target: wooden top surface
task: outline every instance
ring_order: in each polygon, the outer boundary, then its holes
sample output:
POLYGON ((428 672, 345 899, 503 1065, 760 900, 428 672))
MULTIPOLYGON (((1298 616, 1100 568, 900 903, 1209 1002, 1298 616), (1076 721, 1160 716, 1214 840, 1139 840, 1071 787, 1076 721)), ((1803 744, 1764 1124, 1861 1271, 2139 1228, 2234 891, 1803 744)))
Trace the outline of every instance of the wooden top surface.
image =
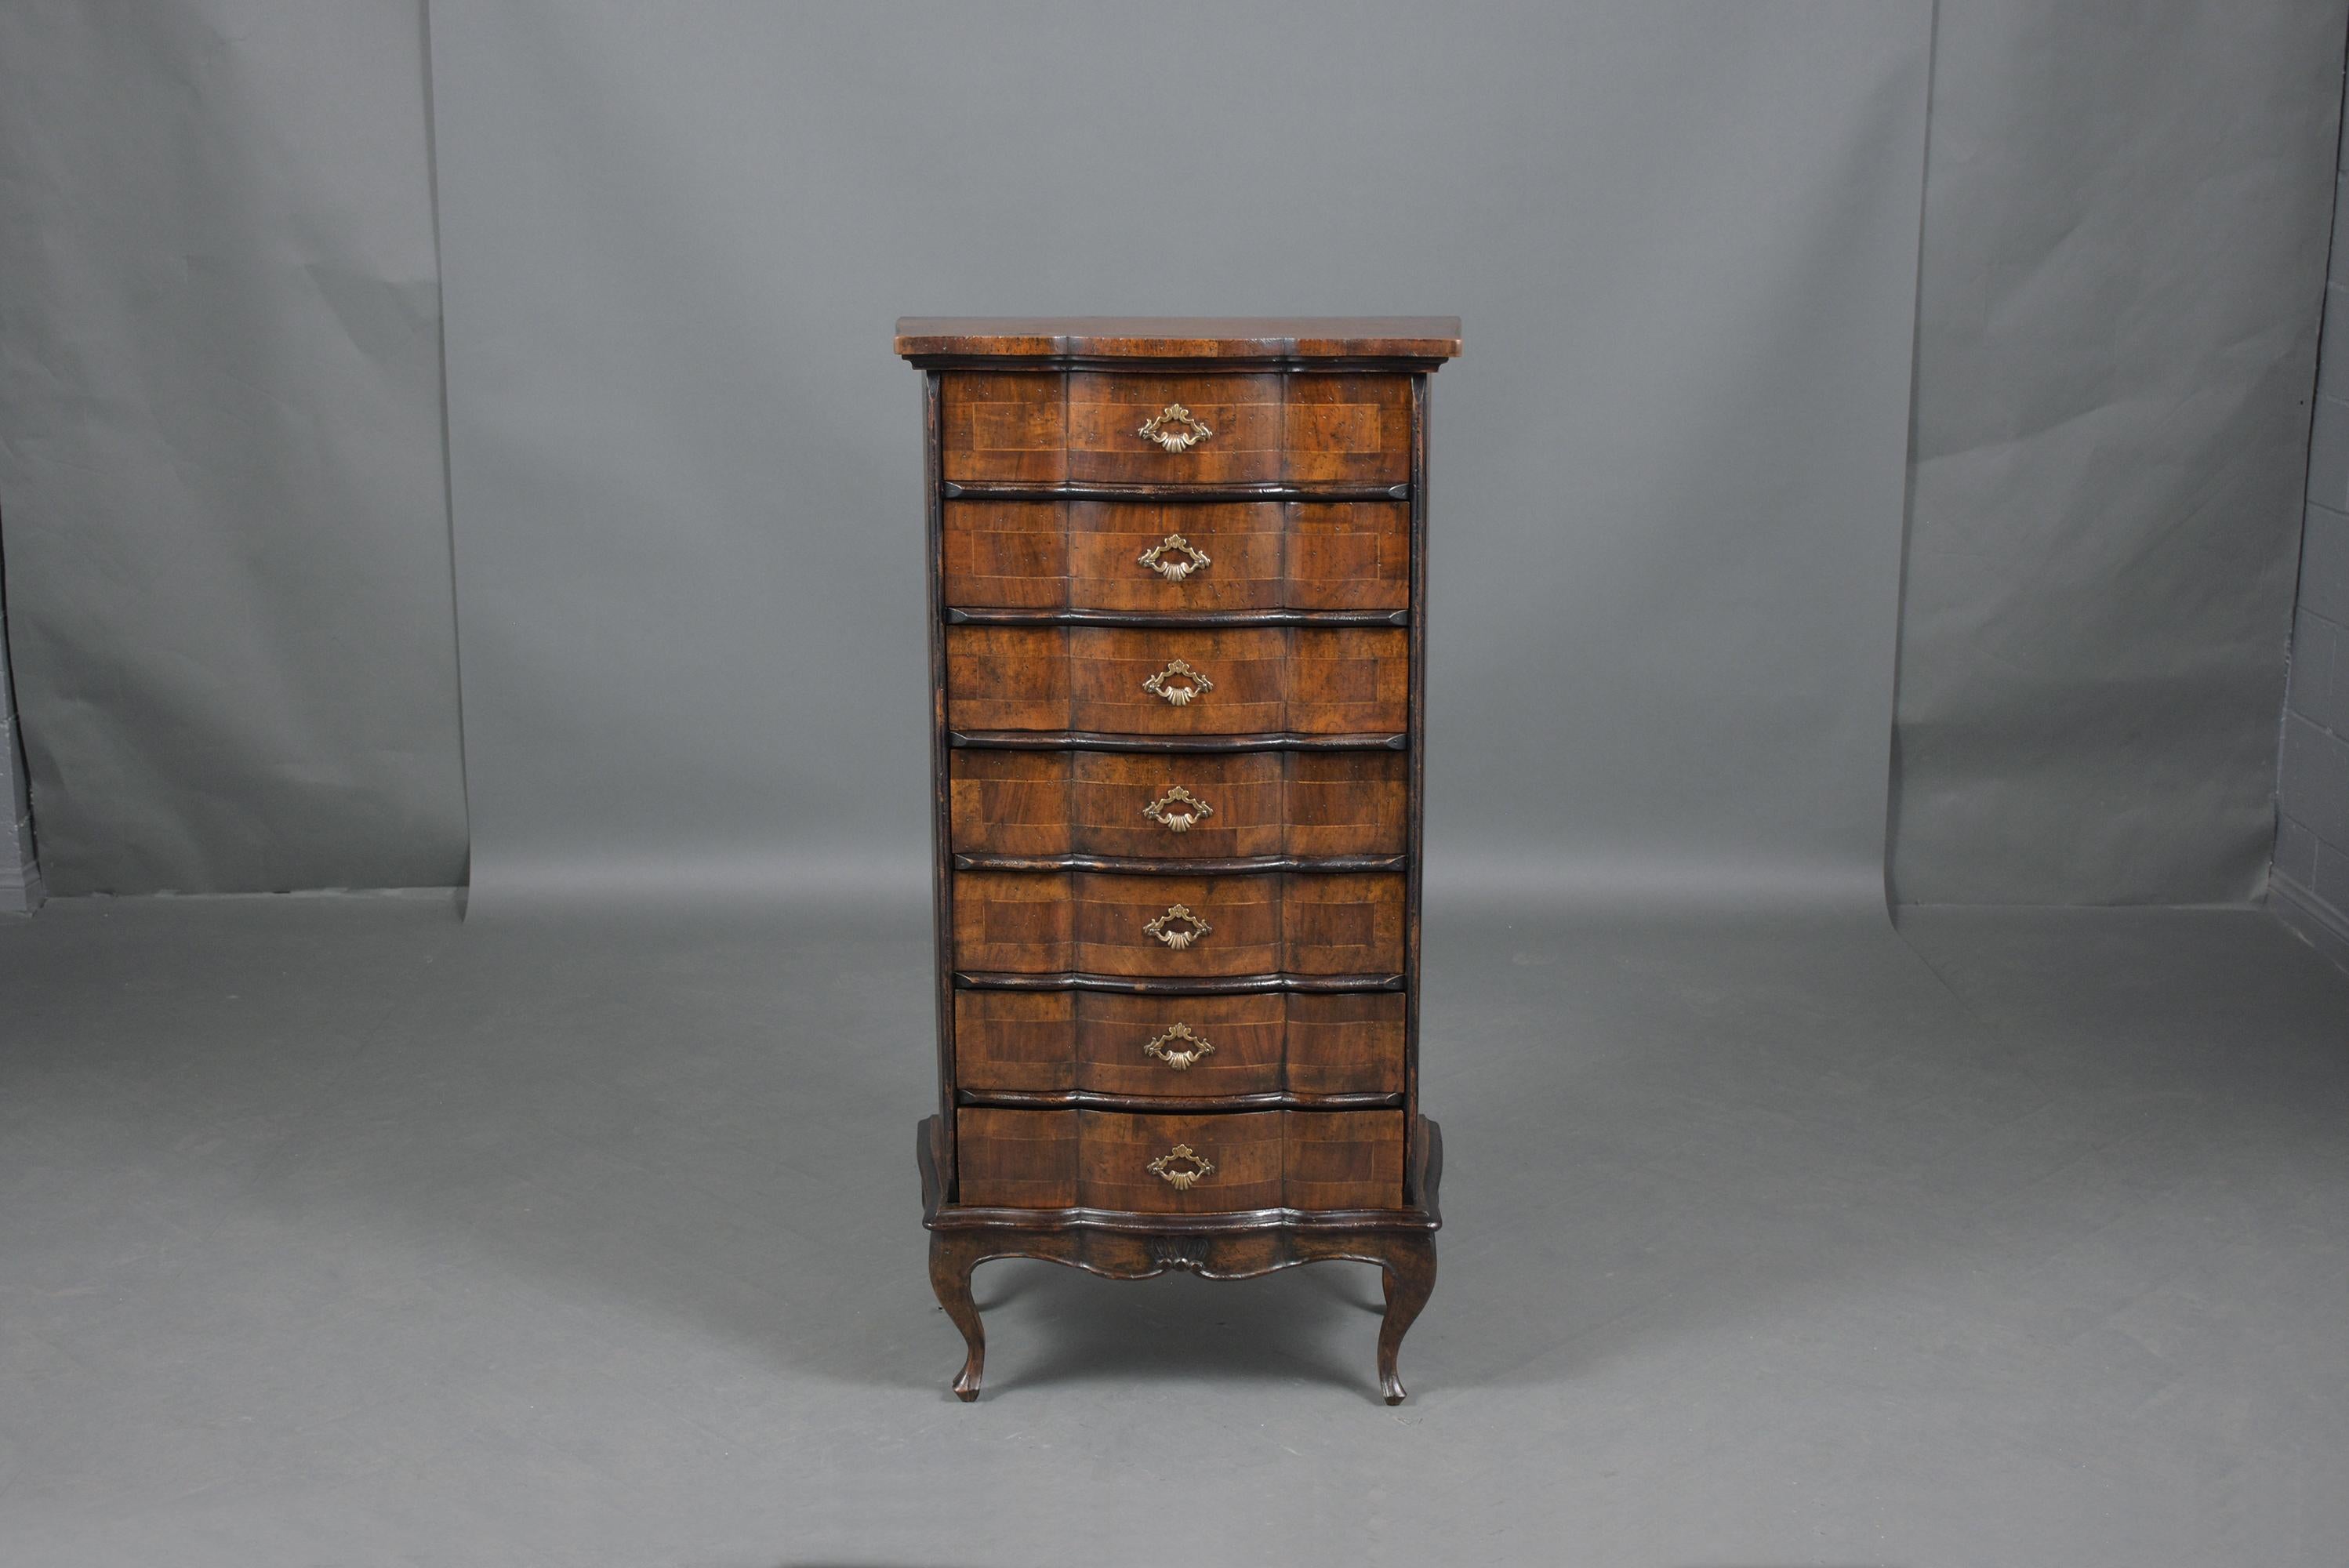
POLYGON ((1458 317, 904 317, 896 323, 895 353, 905 356, 1116 359, 1446 359, 1461 352, 1461 328, 1458 317))

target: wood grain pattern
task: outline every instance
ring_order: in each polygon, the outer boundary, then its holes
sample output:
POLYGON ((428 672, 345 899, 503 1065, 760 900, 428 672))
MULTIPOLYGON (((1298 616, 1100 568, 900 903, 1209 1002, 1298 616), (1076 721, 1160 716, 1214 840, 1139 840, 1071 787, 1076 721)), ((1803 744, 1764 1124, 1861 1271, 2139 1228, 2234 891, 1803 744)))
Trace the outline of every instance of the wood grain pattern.
POLYGON ((951 837, 956 852, 1047 855, 1069 853, 1202 859, 1277 854, 1316 856, 1402 853, 1407 838, 1407 756, 1394 751, 1243 752, 1172 757, 1092 751, 1028 752, 965 748, 950 758, 951 837), (1177 785, 1213 810, 1179 833, 1144 813, 1177 785))
POLYGON ((968 1205, 1043 1208, 1070 1206, 1144 1214, 1225 1213, 1284 1207, 1305 1209, 1397 1209, 1404 1206, 1402 1114, 1400 1110, 1246 1112, 1190 1114, 962 1108, 957 1113, 962 1163, 960 1202, 968 1205), (1195 1171, 1201 1161, 1211 1167, 1185 1187, 1150 1169, 1163 1158, 1173 1171, 1195 1171), (1188 1147, 1194 1158, 1168 1158, 1178 1146, 1188 1147))
POLYGON ((1139 996, 1090 993, 960 990, 955 999, 957 1080, 966 1090, 1030 1092, 1084 1090, 1108 1094, 1187 1097, 1277 1093, 1341 1094, 1400 1093, 1403 1086, 1403 995, 1399 994, 1139 996), (1214 1048, 1180 1070, 1143 1048, 1179 1023, 1214 1048))
POLYGON ((1078 1127, 1063 1114, 987 1109, 965 1109, 957 1113, 961 1201, 967 1203, 1039 1208, 1065 1207, 1077 1202, 1078 1127))
POLYGON ((1289 1206, 1305 1209, 1395 1208, 1403 1203, 1403 1114, 1400 1109, 1344 1112, 1283 1111, 1284 1198, 1289 1206))
POLYGON ((1399 627, 1162 628, 952 625, 946 629, 948 724, 955 730, 1077 730, 1131 735, 1292 733, 1362 734, 1401 731, 1408 721, 1410 687, 1408 634, 1399 627), (1185 706, 1170 705, 1143 685, 1179 657, 1213 683, 1185 706))
POLYGON ((1282 1206, 1283 1198, 1282 1112, 1249 1112, 1210 1116, 1152 1115, 1080 1111, 1041 1113, 1075 1118, 1078 1123, 1078 1201, 1083 1206, 1144 1213, 1226 1212, 1282 1206), (1186 1146, 1214 1167, 1185 1191, 1151 1171, 1150 1165, 1179 1146, 1186 1146))
POLYGON ((1273 482, 1282 478, 1285 377, 1278 375, 1154 375, 1079 371, 1069 374, 1067 389, 1068 477, 1072 482, 1206 485, 1273 482), (1150 420, 1178 405, 1213 432, 1187 451, 1170 452, 1138 433, 1150 420))
POLYGON ((1402 1398, 1395 1352, 1433 1285, 1438 1134, 1418 1113, 1417 1006, 1423 736, 1427 374, 1459 350, 1456 320, 1154 320, 903 321, 897 347, 925 367, 941 1115, 926 1124, 920 1152, 934 1288, 968 1348, 957 1395, 977 1397, 984 1346, 968 1271, 992 1255, 1043 1256, 1127 1278, 1172 1267, 1231 1278, 1323 1257, 1379 1264, 1387 1298, 1378 1369, 1389 1402, 1402 1398), (1176 453, 1143 438, 1139 428, 1178 401, 1215 431, 1176 453), (1143 810, 1176 785, 1216 808, 1178 832, 1143 810), (1189 703, 1168 703, 1143 685, 1178 658, 1200 673, 1189 703), (1142 557, 1174 533, 1206 557, 1171 581, 1142 557), (1185 1142, 1207 1164, 1195 1182, 1169 1182, 1149 1166, 1185 1142), (1177 903, 1191 910, 1196 940, 1173 947, 1145 929, 1177 903), (1154 1040, 1193 1054, 1182 1068, 1143 1048, 1154 1040))
POLYGON ((1461 352, 1461 325, 1458 317, 903 317, 895 325, 895 353, 906 357, 961 356, 999 358, 1286 359, 1367 358, 1424 359, 1438 363, 1461 352))
POLYGON ((1403 877, 1394 872, 1178 877, 1090 872, 957 871, 952 874, 954 965, 956 970, 1036 975, 1077 971, 1101 975, 1197 978, 1268 975, 1338 975, 1389 974, 1401 967, 1404 934, 1403 877), (1180 903, 1210 927, 1187 946, 1174 948, 1148 934, 1145 924, 1180 903))
MULTIPOLYGON (((945 603, 957 609, 1092 609, 1133 613, 1209 614, 1255 610, 1400 610, 1409 607, 1409 509, 1406 501, 1215 502, 949 500, 943 504, 945 603), (1142 560, 1144 552, 1177 537, 1209 558, 1180 581, 1169 581, 1142 560)), ((1170 546, 1173 559, 1193 559, 1170 546)))
POLYGON ((1067 414, 1063 377, 1024 373, 964 370, 942 373, 940 389, 942 478, 947 481, 1057 481, 1068 479, 1067 414))
POLYGON ((1294 483, 1392 483, 1409 479, 1411 469, 1411 397, 1408 378, 1392 375, 1299 375, 1287 378, 1285 401, 1282 479, 1294 483))

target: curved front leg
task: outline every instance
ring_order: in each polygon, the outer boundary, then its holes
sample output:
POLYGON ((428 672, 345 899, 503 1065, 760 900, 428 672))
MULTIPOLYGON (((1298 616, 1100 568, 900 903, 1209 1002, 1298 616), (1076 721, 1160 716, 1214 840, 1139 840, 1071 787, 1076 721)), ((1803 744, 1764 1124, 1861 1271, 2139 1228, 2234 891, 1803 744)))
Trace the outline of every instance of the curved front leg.
POLYGON ((1386 1306, 1378 1343, 1378 1370, 1385 1404, 1399 1405, 1408 1396, 1396 1370, 1401 1341, 1430 1297, 1435 1279, 1436 1261, 1433 1237, 1425 1235, 1396 1236, 1387 1245, 1381 1267, 1381 1280, 1386 1306))
POLYGON ((971 1235, 933 1231, 930 1250, 930 1274, 934 1291, 942 1307, 960 1331, 967 1344, 967 1359, 952 1387, 956 1397, 966 1403, 978 1398, 984 1370, 985 1343, 983 1326, 970 1289, 971 1273, 981 1257, 971 1235))

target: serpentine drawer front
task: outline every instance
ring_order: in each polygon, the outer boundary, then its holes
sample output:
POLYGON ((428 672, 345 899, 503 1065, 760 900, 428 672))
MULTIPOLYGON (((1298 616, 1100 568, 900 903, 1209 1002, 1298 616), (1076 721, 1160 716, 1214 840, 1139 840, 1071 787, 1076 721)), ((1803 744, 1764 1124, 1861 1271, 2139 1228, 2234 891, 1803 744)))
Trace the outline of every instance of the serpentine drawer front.
POLYGON ((935 1291, 966 1341, 957 1395, 978 1397, 985 1354, 970 1271, 994 1256, 1043 1256, 1118 1278, 1179 1269, 1230 1279, 1324 1258, 1372 1262, 1387 1277, 1377 1368, 1387 1401, 1402 1399, 1396 1353, 1433 1284, 1441 1134, 1419 1109, 1418 1034, 1429 385, 1460 343, 1451 318, 907 320, 899 323, 896 350, 923 371, 927 492, 939 1101, 916 1139, 935 1291))

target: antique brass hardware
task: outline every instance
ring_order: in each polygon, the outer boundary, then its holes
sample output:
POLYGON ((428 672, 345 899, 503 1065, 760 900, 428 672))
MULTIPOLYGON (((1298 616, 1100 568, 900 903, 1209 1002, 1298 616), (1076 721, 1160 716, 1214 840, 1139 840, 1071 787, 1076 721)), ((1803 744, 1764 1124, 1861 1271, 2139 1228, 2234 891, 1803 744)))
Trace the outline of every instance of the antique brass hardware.
POLYGON ((1142 683, 1142 689, 1177 707, 1185 707, 1196 697, 1214 689, 1214 682, 1181 658, 1171 659, 1163 669, 1142 683))
POLYGON ((1169 583, 1179 583, 1211 564, 1211 559, 1206 552, 1191 543, 1178 531, 1141 552, 1137 561, 1169 583))
POLYGON ((1178 1143, 1170 1151, 1153 1160, 1147 1169, 1165 1181, 1178 1191, 1186 1191, 1199 1180, 1212 1173, 1216 1167, 1206 1158, 1195 1152, 1186 1143, 1178 1143))
POLYGON ((1183 833, 1214 813, 1214 807, 1192 795, 1183 785, 1176 784, 1170 787, 1164 794, 1143 808, 1143 814, 1175 834, 1183 833))
POLYGON ((1178 402, 1172 403, 1140 427, 1136 433, 1142 438, 1154 442, 1169 453, 1179 454, 1209 438, 1214 434, 1209 427, 1191 414, 1185 407, 1178 402))
POLYGON ((1178 903, 1169 906, 1165 913, 1145 923, 1144 933, 1173 950, 1183 950, 1211 933, 1213 928, 1207 922, 1189 910, 1185 904, 1178 903))
POLYGON ((1160 1057, 1172 1070, 1184 1071, 1202 1057, 1214 1052, 1214 1045, 1195 1034, 1185 1023, 1178 1022, 1164 1032, 1146 1043, 1143 1048, 1145 1054, 1160 1057))

